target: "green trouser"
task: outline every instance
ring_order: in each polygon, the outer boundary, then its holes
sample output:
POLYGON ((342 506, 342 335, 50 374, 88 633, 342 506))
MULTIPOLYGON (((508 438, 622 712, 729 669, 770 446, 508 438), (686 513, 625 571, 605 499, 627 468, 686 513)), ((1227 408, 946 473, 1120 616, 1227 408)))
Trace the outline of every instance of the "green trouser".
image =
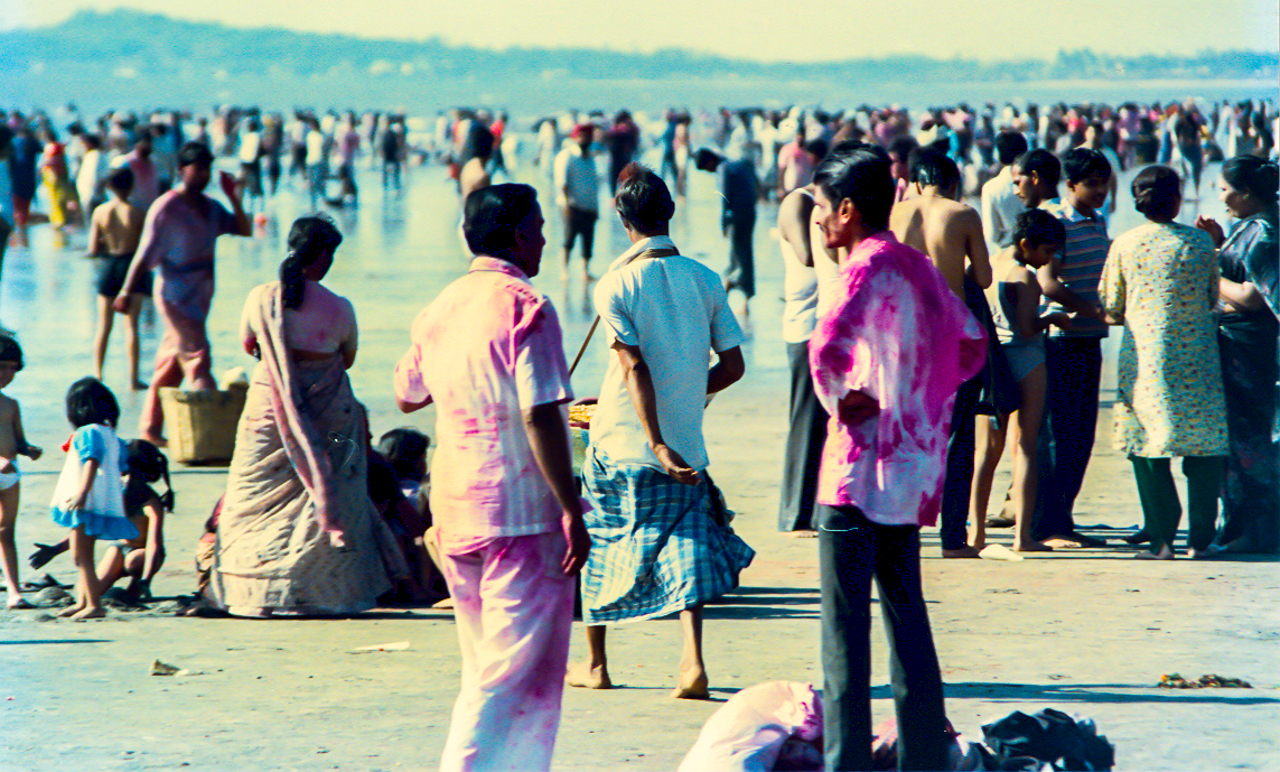
MULTIPOLYGON (((1150 551, 1158 554, 1166 545, 1172 550, 1181 516, 1181 509, 1169 458, 1149 458, 1130 455, 1144 516, 1144 527, 1150 538, 1150 551)), ((1199 551, 1208 547, 1214 537, 1219 498, 1225 474, 1224 457, 1217 456, 1183 457, 1183 474, 1187 477, 1188 497, 1188 546, 1199 551)))

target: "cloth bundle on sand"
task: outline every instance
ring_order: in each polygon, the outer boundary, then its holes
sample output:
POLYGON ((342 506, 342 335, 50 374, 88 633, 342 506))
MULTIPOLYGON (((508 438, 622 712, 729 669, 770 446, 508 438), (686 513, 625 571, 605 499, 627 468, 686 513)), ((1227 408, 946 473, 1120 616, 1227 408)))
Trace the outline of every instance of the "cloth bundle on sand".
POLYGON ((707 770, 741 770, 745 772, 771 772, 778 769, 805 770, 821 770, 823 765, 821 746, 823 722, 821 696, 809 683, 774 681, 752 686, 733 695, 705 724, 696 742, 678 767, 678 772, 703 772, 707 770))
POLYGON ((1017 710, 995 723, 983 725, 984 741, 994 755, 995 769, 1006 770, 1039 770, 1044 769, 1079 771, 1110 770, 1114 764, 1114 748, 1105 737, 1098 735, 1093 721, 1089 719, 1078 719, 1053 709, 1045 709, 1031 716, 1017 710))
POLYGON ((363 407, 355 398, 340 354, 327 359, 294 362, 284 344, 283 312, 279 290, 264 293, 255 323, 262 360, 254 372, 241 419, 218 526, 214 563, 209 592, 214 603, 232 614, 246 616, 353 614, 374 607, 375 599, 408 571, 390 529, 376 511, 367 491, 367 418, 363 407))
POLYGON ((662 472, 640 464, 614 464, 597 448, 588 452, 583 478, 584 492, 595 508, 583 515, 592 537, 592 551, 582 574, 583 619, 588 625, 649 619, 675 613, 720 597, 737 586, 739 572, 749 564, 756 554, 726 523, 718 491, 707 478, 695 485, 684 485, 662 472))

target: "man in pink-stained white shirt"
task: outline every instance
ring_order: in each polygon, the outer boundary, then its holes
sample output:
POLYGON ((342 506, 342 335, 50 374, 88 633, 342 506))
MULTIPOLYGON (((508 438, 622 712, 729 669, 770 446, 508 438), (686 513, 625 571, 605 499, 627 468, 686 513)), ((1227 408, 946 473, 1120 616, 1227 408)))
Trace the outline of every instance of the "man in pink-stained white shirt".
POLYGON ((816 395, 831 416, 820 468, 814 524, 819 532, 826 767, 830 769, 871 769, 871 725, 868 603, 872 576, 877 580, 889 640, 899 736, 899 766, 904 769, 941 769, 947 765, 942 683, 920 582, 919 527, 935 523, 941 503, 950 419, 958 386, 978 373, 986 357, 986 334, 926 255, 898 242, 887 226, 896 191, 887 152, 862 144, 830 154, 816 172, 814 216, 826 237, 826 248, 850 250, 842 263, 838 297, 819 322, 809 341, 810 363, 816 395))
POLYGON ((450 284, 412 323, 410 347, 397 366, 394 383, 399 406, 407 413, 435 403, 437 419, 431 498, 442 571, 452 594, 463 663, 462 682, 440 766, 441 770, 549 769, 559 721, 573 610, 575 579, 591 548, 571 470, 567 425, 561 406, 572 398, 558 317, 548 298, 532 286, 528 278, 537 274, 545 241, 542 216, 533 187, 512 184, 478 188, 466 200, 463 230, 474 256, 468 273, 450 284))

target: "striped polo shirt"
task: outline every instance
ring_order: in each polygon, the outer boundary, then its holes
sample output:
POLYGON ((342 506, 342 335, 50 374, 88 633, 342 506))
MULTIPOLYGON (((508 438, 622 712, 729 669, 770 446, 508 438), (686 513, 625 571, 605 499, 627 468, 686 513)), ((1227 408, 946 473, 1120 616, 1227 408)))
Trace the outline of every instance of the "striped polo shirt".
MULTIPOLYGON (((1067 201, 1060 201, 1043 207, 1063 223, 1066 233, 1065 243, 1059 257, 1059 280, 1083 300, 1099 303, 1098 287, 1110 246, 1106 222, 1099 214, 1088 216, 1081 213, 1067 201)), ((1108 337, 1108 326, 1096 320, 1079 318, 1074 321, 1071 331, 1050 327, 1050 335, 1060 337, 1108 337)), ((1049 311, 1067 311, 1063 306, 1050 302, 1049 311)))

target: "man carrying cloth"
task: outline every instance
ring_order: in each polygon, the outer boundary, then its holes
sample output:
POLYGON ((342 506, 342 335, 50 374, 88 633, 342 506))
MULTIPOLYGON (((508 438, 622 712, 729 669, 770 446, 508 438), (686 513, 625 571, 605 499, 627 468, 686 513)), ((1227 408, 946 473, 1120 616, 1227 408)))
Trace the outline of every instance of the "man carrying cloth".
POLYGON ((975 318, 924 254, 900 243, 887 228, 895 190, 888 156, 879 148, 863 145, 830 155, 817 172, 814 216, 824 232, 827 248, 850 250, 841 267, 841 293, 810 338, 810 360, 816 393, 831 417, 819 475, 815 526, 818 530, 822 612, 826 767, 835 770, 871 769, 869 606, 871 576, 877 580, 890 648, 901 769, 944 769, 947 764, 942 684, 921 587, 919 527, 936 523, 941 501, 950 420, 957 387, 980 370, 986 355, 986 339, 975 318))
POLYGON ((128 312, 131 294, 151 269, 157 270, 153 290, 156 307, 163 319, 165 332, 156 353, 155 370, 142 410, 139 437, 162 448, 166 443, 161 434, 164 421, 159 395, 160 388, 180 386, 184 378, 196 389, 209 390, 218 388, 211 374, 211 357, 206 325, 214 291, 214 249, 217 238, 224 234, 251 236, 251 224, 241 205, 240 191, 232 178, 224 173, 220 183, 232 206, 232 213, 203 192, 210 180, 213 157, 206 145, 188 142, 177 155, 183 185, 160 196, 147 212, 138 248, 112 308, 119 313, 128 312))
POLYGON ((462 681, 441 763, 441 770, 549 769, 558 726, 573 612, 575 577, 591 549, 571 469, 567 425, 560 406, 572 398, 558 317, 548 298, 533 287, 528 279, 538 273, 545 237, 535 189, 526 185, 505 184, 478 189, 466 199, 463 231, 474 256, 468 273, 450 284, 412 323, 411 346, 396 368, 395 383, 398 405, 406 413, 437 404, 437 448, 433 463, 431 500, 444 576, 453 598, 463 666, 462 681))

